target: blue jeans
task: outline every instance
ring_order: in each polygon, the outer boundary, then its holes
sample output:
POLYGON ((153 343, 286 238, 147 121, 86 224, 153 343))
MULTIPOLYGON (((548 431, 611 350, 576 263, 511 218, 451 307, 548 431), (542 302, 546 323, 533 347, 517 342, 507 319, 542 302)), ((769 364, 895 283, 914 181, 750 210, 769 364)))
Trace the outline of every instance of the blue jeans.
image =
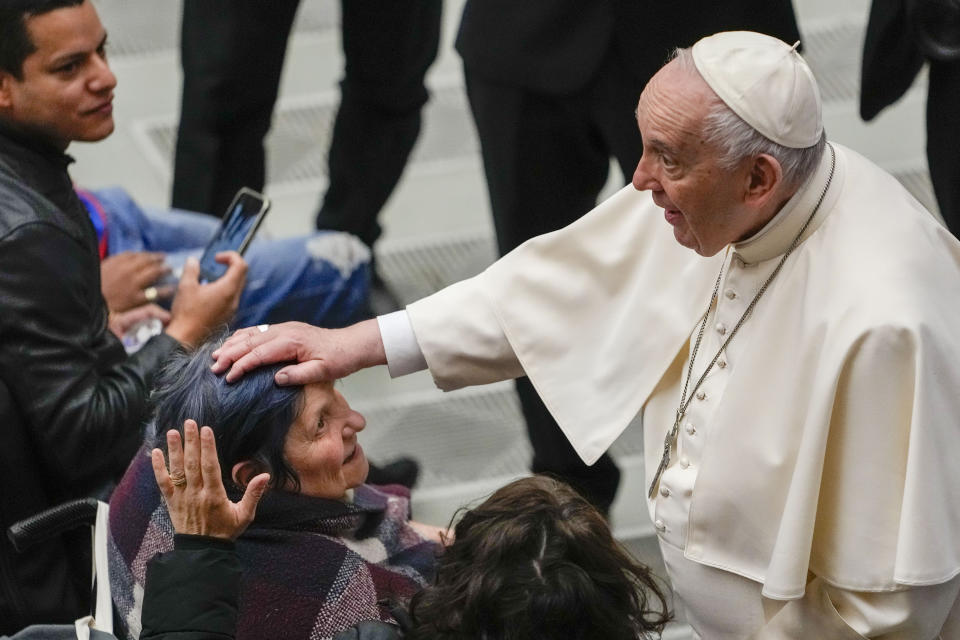
MULTIPOLYGON (((369 265, 370 253, 366 246, 352 235, 338 232, 318 232, 305 236, 276 239, 254 239, 244 256, 249 265, 246 283, 232 327, 297 320, 324 327, 341 327, 361 319, 366 314, 370 277, 369 265)), ((221 223, 211 216, 184 211, 142 208, 121 187, 91 191, 102 205, 107 217, 108 255, 129 251, 163 252, 174 278, 178 278, 186 259, 192 255, 198 259, 221 223)))

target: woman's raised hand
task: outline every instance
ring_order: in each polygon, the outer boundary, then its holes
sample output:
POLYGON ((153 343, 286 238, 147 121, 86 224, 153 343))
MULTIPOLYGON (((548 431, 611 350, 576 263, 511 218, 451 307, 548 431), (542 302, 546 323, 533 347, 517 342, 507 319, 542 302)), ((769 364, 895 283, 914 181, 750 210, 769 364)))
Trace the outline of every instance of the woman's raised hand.
POLYGON ((271 478, 267 472, 254 477, 247 485, 242 499, 237 503, 231 502, 227 496, 222 480, 213 431, 208 425, 199 430, 195 421, 187 419, 184 423, 184 444, 177 430, 167 431, 167 445, 169 456, 169 472, 162 451, 156 448, 151 452, 152 464, 157 483, 166 502, 172 523, 177 533, 199 535, 235 540, 254 519, 257 505, 271 478))

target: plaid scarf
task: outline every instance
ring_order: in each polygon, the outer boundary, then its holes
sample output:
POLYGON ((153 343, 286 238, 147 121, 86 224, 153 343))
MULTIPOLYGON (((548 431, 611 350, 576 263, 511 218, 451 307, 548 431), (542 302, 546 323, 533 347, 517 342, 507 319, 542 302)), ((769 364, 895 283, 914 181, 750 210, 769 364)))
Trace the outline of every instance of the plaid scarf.
MULTIPOLYGON (((394 621, 387 603, 407 600, 432 579, 438 545, 422 538, 406 524, 409 518, 409 494, 403 487, 357 486, 352 503, 316 498, 270 489, 260 501, 255 521, 237 541, 237 551, 244 570, 241 586, 237 638, 326 638, 363 620, 394 621)), ((111 498, 109 542, 111 587, 116 611, 127 625, 129 638, 138 637, 146 566, 151 557, 173 548, 173 527, 155 481, 147 449, 137 455, 111 498)))

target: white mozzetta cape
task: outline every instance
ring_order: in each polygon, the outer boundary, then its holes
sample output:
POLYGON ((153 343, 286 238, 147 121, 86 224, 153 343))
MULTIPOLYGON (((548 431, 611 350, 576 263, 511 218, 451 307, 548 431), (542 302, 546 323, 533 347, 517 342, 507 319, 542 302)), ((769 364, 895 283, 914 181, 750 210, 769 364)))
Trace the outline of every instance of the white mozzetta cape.
MULTIPOLYGON (((742 351, 713 417, 691 505, 686 557, 763 583, 765 597, 790 599, 802 596, 810 571, 842 589, 872 591, 944 583, 960 570, 960 244, 889 175, 849 149, 834 145, 837 156, 832 185, 804 238, 736 338, 742 351)), ((437 385, 449 389, 527 374, 574 447, 587 463, 594 462, 644 406, 647 482, 656 466, 679 399, 681 371, 692 331, 710 296, 724 253, 705 259, 678 245, 651 196, 628 186, 571 226, 527 242, 481 274, 407 307, 412 326, 437 385)), ((829 148, 817 173, 756 238, 732 248, 749 261, 778 260, 813 209, 829 174, 829 148)))

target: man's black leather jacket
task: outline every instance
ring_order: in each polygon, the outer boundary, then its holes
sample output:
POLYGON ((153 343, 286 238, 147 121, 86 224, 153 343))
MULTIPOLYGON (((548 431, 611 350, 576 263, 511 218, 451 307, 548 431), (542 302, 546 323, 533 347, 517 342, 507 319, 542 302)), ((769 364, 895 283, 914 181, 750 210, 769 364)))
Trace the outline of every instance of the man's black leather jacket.
POLYGON ((4 534, 9 524, 67 499, 88 495, 121 474, 142 442, 142 426, 148 412, 148 394, 154 373, 178 343, 163 333, 130 358, 107 328, 107 311, 101 292, 96 234, 84 208, 74 193, 67 169, 69 156, 0 127, 0 528, 0 633, 10 633, 33 622, 65 622, 81 615, 88 604, 82 583, 89 578, 88 537, 55 541, 18 556, 4 534))

